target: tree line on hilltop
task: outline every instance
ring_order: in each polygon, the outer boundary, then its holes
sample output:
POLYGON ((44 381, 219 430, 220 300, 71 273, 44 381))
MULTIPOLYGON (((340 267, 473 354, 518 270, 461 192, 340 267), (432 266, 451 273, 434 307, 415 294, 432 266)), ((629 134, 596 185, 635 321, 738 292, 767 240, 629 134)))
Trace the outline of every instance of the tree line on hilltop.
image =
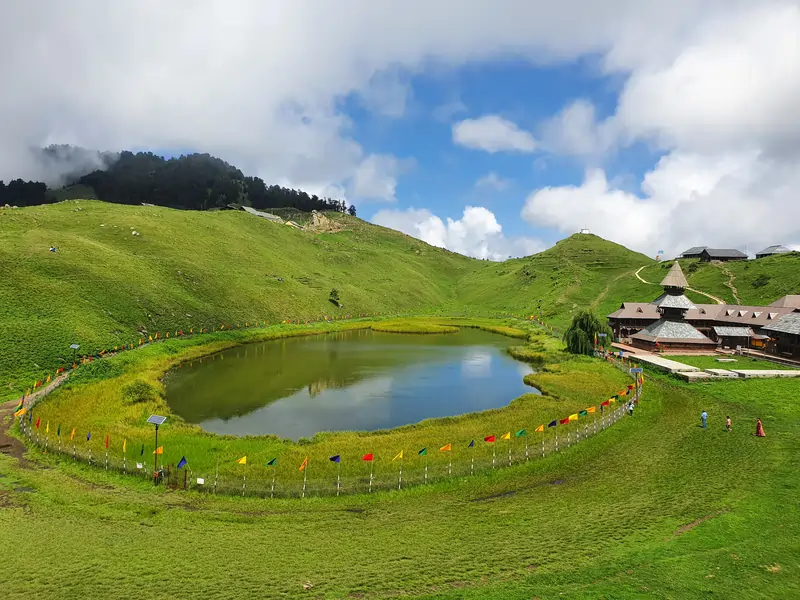
MULTIPOLYGON (((267 184, 260 178, 246 176, 237 168, 218 158, 205 154, 190 154, 168 159, 149 152, 134 152, 124 151, 118 155, 104 154, 92 165, 93 169, 68 174, 62 186, 49 187, 43 182, 18 179, 5 183, 0 180, 0 205, 31 206, 52 203, 71 198, 86 198, 121 204, 150 204, 180 209, 207 210, 235 204, 261 209, 290 207, 307 212, 312 210, 348 212, 355 216, 355 206, 348 207, 344 201, 311 195, 303 191, 267 184)), ((64 154, 64 145, 42 149, 42 156, 51 161, 64 154)))

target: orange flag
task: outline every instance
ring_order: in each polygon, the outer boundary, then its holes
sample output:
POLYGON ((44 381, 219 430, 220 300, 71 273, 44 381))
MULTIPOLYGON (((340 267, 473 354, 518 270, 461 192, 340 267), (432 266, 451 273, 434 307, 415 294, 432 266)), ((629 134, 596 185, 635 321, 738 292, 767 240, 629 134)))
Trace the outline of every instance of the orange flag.
POLYGON ((308 462, 308 458, 307 455, 299 468, 299 471, 303 471, 307 466, 308 462))

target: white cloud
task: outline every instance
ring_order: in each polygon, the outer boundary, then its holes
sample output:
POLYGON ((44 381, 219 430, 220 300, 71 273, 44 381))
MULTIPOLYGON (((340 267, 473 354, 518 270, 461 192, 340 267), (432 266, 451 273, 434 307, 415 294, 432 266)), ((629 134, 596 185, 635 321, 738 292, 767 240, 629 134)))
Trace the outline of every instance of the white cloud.
POLYGON ((403 77, 397 69, 389 69, 374 74, 360 94, 363 103, 368 110, 392 118, 399 118, 405 115, 407 104, 412 96, 412 88, 408 77, 403 77))
POLYGON ((492 171, 483 176, 476 181, 475 186, 479 188, 490 188, 498 191, 502 191, 508 188, 511 183, 510 180, 502 178, 492 171))
POLYGON ((370 155, 356 168, 351 187, 352 196, 359 199, 369 199, 390 202, 395 201, 395 192, 398 178, 400 174, 413 166, 413 160, 401 161, 390 155, 370 155))
POLYGON ((544 250, 544 245, 537 240, 524 237, 508 238, 503 234, 501 226, 492 212, 483 207, 469 206, 465 208, 461 219, 455 220, 448 218, 444 221, 426 209, 384 210, 377 212, 372 219, 373 223, 401 231, 435 246, 441 247, 472 257, 498 261, 513 257, 529 255, 544 250))
POLYGON ((608 121, 600 123, 596 122, 596 113, 594 105, 590 101, 583 99, 578 99, 566 106, 561 112, 544 123, 542 130, 543 145, 552 153, 581 156, 592 159, 596 159, 608 150, 616 142, 613 122, 608 121))
POLYGON ((469 148, 481 150, 491 153, 503 151, 512 152, 533 152, 536 147, 536 142, 530 133, 521 129, 514 123, 496 115, 487 115, 476 119, 465 119, 453 125, 452 134, 454 143, 469 148))

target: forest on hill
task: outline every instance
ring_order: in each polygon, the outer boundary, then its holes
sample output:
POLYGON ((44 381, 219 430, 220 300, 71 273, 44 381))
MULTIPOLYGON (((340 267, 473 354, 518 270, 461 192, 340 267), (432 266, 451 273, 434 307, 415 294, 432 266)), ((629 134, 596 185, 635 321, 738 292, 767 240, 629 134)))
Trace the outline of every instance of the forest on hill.
POLYGON ((337 199, 323 198, 298 190, 267 184, 258 177, 245 176, 238 168, 208 154, 190 154, 168 159, 149 152, 92 153, 94 160, 87 160, 87 150, 68 146, 51 146, 42 150, 39 156, 44 167, 65 159, 78 166, 65 174, 61 184, 50 187, 45 182, 16 179, 5 183, 0 180, 0 206, 9 205, 22 207, 48 204, 73 198, 97 199, 116 204, 145 204, 191 210, 206 210, 223 207, 232 203, 262 209, 290 207, 301 211, 322 210, 355 213, 355 207, 337 199))

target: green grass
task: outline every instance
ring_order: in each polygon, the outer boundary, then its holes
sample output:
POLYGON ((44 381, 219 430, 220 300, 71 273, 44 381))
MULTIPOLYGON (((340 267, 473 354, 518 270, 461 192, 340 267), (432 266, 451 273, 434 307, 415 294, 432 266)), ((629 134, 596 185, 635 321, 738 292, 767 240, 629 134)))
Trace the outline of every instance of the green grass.
POLYGON ((765 370, 790 370, 794 368, 792 367, 765 360, 760 360, 743 356, 728 357, 733 358, 737 361, 732 363, 724 362, 718 362, 715 356, 674 356, 670 355, 668 359, 703 369, 736 369, 765 370))
MULTIPOLYGON (((144 482, 124 482, 120 476, 66 462, 57 469, 21 469, 12 459, 0 454, 0 535, 8 547, 25 559, 25 569, 4 568, 0 580, 5 598, 51 597, 133 597, 170 598, 175 596, 369 598, 401 595, 424 598, 743 598, 788 598, 800 595, 800 526, 794 517, 800 485, 796 463, 800 426, 794 417, 799 387, 787 379, 683 385, 653 373, 646 382, 646 395, 635 416, 561 454, 510 468, 394 492, 326 499, 266 500, 155 491, 144 482), (768 438, 751 436, 756 416, 763 418, 768 438), (708 410, 710 429, 698 428, 700 410, 708 410), (725 433, 722 420, 730 413, 735 431, 725 433), (308 593, 301 586, 308 580, 315 586, 308 593)), ((552 388, 581 395, 587 382, 576 380, 576 373, 592 373, 598 378, 618 376, 599 362, 581 359, 560 361, 561 371, 549 374, 552 388)))

